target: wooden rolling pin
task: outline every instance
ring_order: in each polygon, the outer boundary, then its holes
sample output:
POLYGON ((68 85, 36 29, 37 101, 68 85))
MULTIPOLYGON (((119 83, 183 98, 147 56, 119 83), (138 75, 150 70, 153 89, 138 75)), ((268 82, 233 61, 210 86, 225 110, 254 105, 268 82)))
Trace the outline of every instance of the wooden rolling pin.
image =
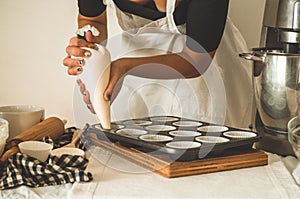
MULTIPOLYGON (((64 125, 65 123, 63 121, 56 117, 50 117, 39 123, 35 125, 29 129, 20 134, 7 143, 8 146, 10 142, 18 141, 15 143, 19 143, 23 141, 28 141, 33 140, 40 141, 42 140, 44 136, 49 136, 54 140, 60 137, 65 131, 64 125)), ((11 155, 20 151, 19 150, 17 144, 11 146, 5 151, 0 160, 2 164, 10 155, 11 155)))

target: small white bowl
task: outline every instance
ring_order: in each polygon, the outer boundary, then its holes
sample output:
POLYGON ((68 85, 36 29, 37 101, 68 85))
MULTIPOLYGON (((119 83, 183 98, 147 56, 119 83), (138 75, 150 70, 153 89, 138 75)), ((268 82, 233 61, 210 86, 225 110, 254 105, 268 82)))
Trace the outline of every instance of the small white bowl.
POLYGON ((25 141, 18 144, 18 145, 20 152, 26 154, 35 158, 41 161, 46 161, 53 147, 52 145, 41 141, 25 141))
POLYGON ((58 148, 51 151, 50 154, 51 156, 55 156, 60 157, 63 155, 65 155, 80 156, 84 157, 85 152, 82 150, 78 148, 70 147, 61 147, 63 148, 58 148))

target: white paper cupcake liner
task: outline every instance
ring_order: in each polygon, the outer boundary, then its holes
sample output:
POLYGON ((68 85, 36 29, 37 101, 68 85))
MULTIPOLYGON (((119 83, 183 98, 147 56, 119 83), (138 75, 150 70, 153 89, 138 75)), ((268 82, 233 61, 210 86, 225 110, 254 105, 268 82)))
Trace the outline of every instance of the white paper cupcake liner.
MULTIPOLYGON (((111 129, 109 130, 116 130, 121 129, 125 127, 124 125, 115 124, 111 124, 111 129)), ((96 124, 94 127, 102 131, 107 131, 107 129, 103 129, 101 125, 102 124, 96 124)))
POLYGON ((125 136, 138 136, 143 135, 148 133, 148 132, 144 130, 138 129, 124 128, 126 129, 121 129, 115 132, 118 134, 125 136))
POLYGON ((168 133, 171 135, 177 137, 194 137, 199 136, 202 134, 196 131, 190 131, 178 130, 176 131, 172 131, 168 133))
POLYGON ((146 129, 148 130, 160 132, 158 131, 168 131, 175 130, 176 128, 176 127, 168 125, 149 125, 151 126, 147 126, 146 129))
POLYGON ((202 123, 194 121, 176 121, 178 122, 174 122, 173 125, 181 127, 197 127, 202 125, 202 123))
POLYGON ((217 144, 218 143, 222 143, 230 141, 229 139, 223 137, 211 136, 198 136, 200 137, 196 137, 195 140, 199 142, 206 143, 213 143, 217 144))
POLYGON ((242 139, 256 137, 257 135, 257 134, 253 132, 243 131, 227 131, 229 132, 224 132, 223 135, 230 138, 242 139))
POLYGON ((171 122, 179 120, 178 119, 178 118, 170 116, 154 116, 156 117, 152 117, 151 120, 151 121, 156 122, 171 122))
POLYGON ((208 132, 215 133, 227 131, 229 128, 225 126, 210 125, 208 126, 202 126, 196 129, 199 131, 206 132, 208 132))
POLYGON ((142 135, 138 138, 140 139, 147 142, 164 142, 171 141, 173 138, 169 136, 164 135, 148 134, 146 135, 142 135))
POLYGON ((179 149, 186 149, 199 148, 201 145, 202 144, 198 142, 186 141, 176 141, 174 142, 170 142, 166 144, 167 147, 179 149))
POLYGON ((126 121, 125 120, 124 125, 130 125, 143 126, 150 125, 153 123, 151 121, 145 120, 128 120, 130 121, 126 121))

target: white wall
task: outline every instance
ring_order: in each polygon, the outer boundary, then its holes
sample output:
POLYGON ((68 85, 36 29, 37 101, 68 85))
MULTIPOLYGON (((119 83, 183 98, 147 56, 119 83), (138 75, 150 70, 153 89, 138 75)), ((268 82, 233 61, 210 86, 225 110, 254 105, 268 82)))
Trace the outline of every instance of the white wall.
POLYGON ((72 113, 72 93, 74 77, 70 77, 66 75, 66 67, 63 66, 62 61, 65 55, 65 47, 68 42, 70 36, 72 36, 76 30, 76 20, 75 16, 77 12, 75 0, 2 0, 0 2, 0 57, 1 55, 0 64, 1 69, 0 74, 0 105, 21 104, 35 104, 45 107, 46 111, 46 116, 55 115, 73 122, 72 113))
POLYGON ((244 37, 248 45, 249 49, 256 47, 258 47, 260 38, 261 30, 261 26, 263 18, 263 14, 265 5, 265 0, 230 0, 229 15, 232 20, 239 29, 244 37))
MULTIPOLYGON (((0 74, 0 105, 25 104, 33 104, 45 107, 46 111, 46 117, 53 116, 57 116, 63 119, 67 119, 69 125, 75 125, 72 109, 72 101, 74 82, 75 78, 67 75, 66 69, 61 62, 65 56, 65 48, 70 37, 73 36, 76 30, 76 19, 77 9, 76 0, 0 0, 0 57, 1 55, 0 64, 1 69, 0 74)), ((240 30, 250 48, 258 46, 263 9, 265 0, 230 0, 230 17, 240 30)))

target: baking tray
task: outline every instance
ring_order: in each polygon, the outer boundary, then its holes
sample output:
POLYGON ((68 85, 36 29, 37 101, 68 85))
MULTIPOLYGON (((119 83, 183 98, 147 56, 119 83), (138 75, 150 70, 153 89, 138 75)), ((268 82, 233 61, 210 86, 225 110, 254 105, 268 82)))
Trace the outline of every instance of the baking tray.
POLYGON ((96 135, 98 139, 110 142, 117 142, 123 146, 130 148, 136 148, 152 155, 167 154, 173 161, 188 161, 221 155, 226 153, 227 150, 237 150, 252 149, 253 143, 258 141, 261 137, 255 132, 221 125, 185 118, 173 116, 153 116, 127 120, 118 121, 111 124, 111 129, 107 130, 103 129, 100 124, 87 125, 83 131, 82 138, 88 141, 91 133, 96 135))

